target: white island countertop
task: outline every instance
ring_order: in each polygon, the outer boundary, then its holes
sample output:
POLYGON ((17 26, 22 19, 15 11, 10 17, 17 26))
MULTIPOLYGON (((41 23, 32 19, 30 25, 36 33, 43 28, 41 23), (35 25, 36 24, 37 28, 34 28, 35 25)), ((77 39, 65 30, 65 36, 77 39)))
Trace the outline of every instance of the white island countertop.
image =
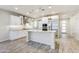
POLYGON ((31 32, 29 31, 34 32, 57 32, 53 30, 54 31, 50 30, 45 31, 41 30, 25 30, 27 31, 31 32))
POLYGON ((47 31, 37 30, 27 30, 28 34, 27 36, 27 40, 30 41, 30 40, 33 41, 38 42, 42 44, 45 44, 51 46, 52 49, 55 49, 55 32, 57 31, 53 31, 49 30, 47 31))

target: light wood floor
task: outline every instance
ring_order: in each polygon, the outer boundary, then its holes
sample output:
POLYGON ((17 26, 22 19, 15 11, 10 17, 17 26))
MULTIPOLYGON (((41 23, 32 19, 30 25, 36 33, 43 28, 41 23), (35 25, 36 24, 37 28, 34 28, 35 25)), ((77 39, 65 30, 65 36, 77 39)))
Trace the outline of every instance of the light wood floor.
POLYGON ((26 42, 26 38, 20 38, 22 39, 18 39, 13 41, 9 41, 1 42, 0 45, 0 53, 57 53, 59 51, 57 50, 53 50, 49 48, 50 47, 42 44, 41 44, 33 42, 28 42, 30 43, 26 42))
POLYGON ((68 38, 60 39, 61 43, 60 44, 59 52, 62 53, 79 53, 79 41, 76 39, 72 37, 70 38, 68 38))
MULTIPOLYGON (((35 44, 35 41, 34 44, 35 45, 28 43, 31 45, 28 45, 27 41, 26 43, 26 38, 20 38, 22 39, 13 40, 15 41, 10 41, 0 42, 0 53, 58 53, 58 50, 55 49, 55 50, 50 49, 48 46, 43 46, 42 44, 42 46, 38 44, 35 44)), ((60 43, 59 48, 59 53, 79 53, 79 41, 74 38, 61 38, 60 41, 57 41, 60 43)), ((32 43, 33 43, 33 42, 32 41, 32 43)))

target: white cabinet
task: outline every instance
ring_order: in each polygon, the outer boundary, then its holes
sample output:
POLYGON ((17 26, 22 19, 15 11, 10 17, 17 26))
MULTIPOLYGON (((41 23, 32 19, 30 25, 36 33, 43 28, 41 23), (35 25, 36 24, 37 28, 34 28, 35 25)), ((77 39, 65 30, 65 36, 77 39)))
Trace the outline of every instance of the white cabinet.
POLYGON ((51 46, 52 49, 55 49, 55 31, 48 31, 44 32, 46 31, 35 30, 35 32, 33 29, 32 31, 28 31, 28 35, 27 40, 30 41, 30 40, 33 41, 37 42, 51 46))
POLYGON ((18 39, 26 36, 26 31, 24 30, 20 30, 22 31, 10 31, 9 36, 11 37, 8 39, 13 40, 18 39))
POLYGON ((26 36, 25 32, 26 31, 21 29, 23 29, 22 20, 22 16, 20 16, 10 15, 10 26, 9 30, 10 28, 9 35, 9 39, 12 40, 13 40, 26 36))
POLYGON ((10 18, 10 25, 21 25, 22 21, 22 17, 20 16, 11 15, 10 18))

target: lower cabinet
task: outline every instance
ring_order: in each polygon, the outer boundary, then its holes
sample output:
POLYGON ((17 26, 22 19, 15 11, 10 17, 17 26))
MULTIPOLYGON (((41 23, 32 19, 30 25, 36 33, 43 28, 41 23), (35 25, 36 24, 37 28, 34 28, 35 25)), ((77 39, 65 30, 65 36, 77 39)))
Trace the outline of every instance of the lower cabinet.
POLYGON ((9 35, 9 39, 12 40, 18 39, 26 36, 26 31, 24 30, 20 30, 22 31, 10 31, 9 35))

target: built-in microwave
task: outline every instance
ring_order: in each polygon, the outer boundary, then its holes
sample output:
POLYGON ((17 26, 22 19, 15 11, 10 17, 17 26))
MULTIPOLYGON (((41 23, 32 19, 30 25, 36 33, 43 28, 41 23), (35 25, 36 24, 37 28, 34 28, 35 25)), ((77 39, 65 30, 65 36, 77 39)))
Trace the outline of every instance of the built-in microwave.
POLYGON ((43 31, 47 31, 47 24, 42 24, 42 29, 43 31))

